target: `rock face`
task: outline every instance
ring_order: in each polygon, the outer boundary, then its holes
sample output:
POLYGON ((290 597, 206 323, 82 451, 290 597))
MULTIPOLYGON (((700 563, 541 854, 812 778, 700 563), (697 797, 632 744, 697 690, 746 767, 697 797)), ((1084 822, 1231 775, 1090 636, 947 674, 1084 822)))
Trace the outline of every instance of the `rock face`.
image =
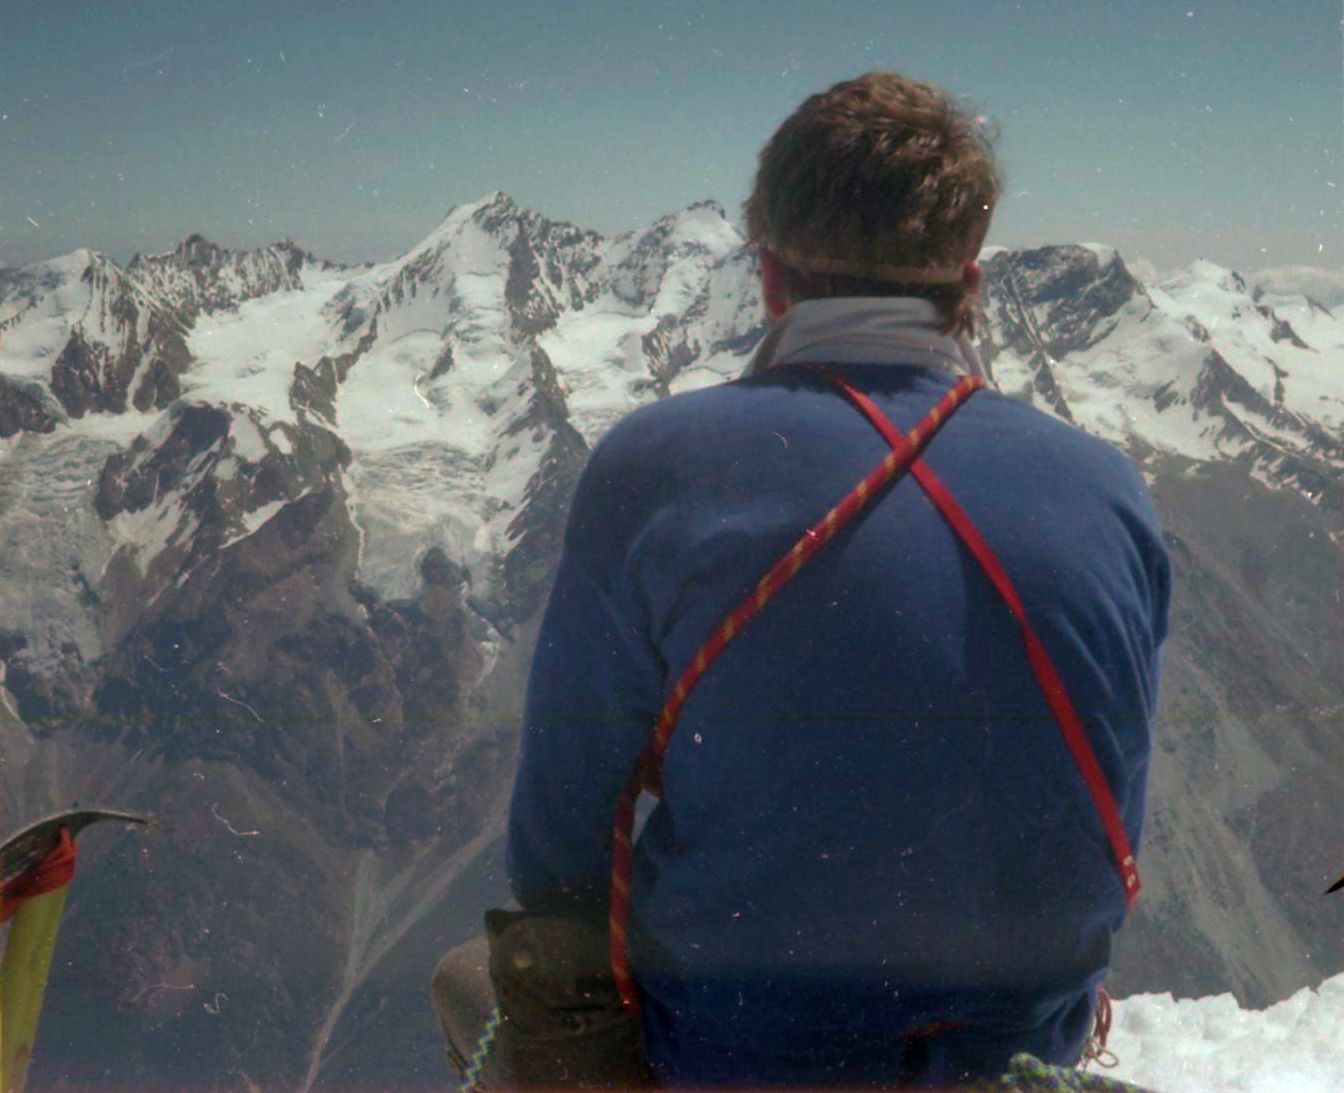
POLYGON ((19 432, 49 433, 54 429, 63 416, 53 403, 45 388, 35 382, 9 378, 0 373, 0 439, 8 438, 19 432))
MULTIPOLYGON (((446 1075, 422 987, 440 950, 476 927, 481 907, 504 897, 497 856, 527 662, 577 476, 589 447, 611 422, 640 403, 736 376, 762 331, 753 260, 717 205, 699 205, 612 239, 543 217, 498 194, 456 209, 419 245, 392 263, 355 269, 324 264, 288 242, 240 254, 193 236, 172 252, 118 266, 87 250, 0 277, 0 829, 76 799, 146 809, 159 817, 150 837, 93 832, 72 901, 39 1060, 49 1084, 95 1087, 429 1087, 446 1075)), ((1339 869, 1339 801, 1344 800, 1344 676, 1339 548, 1344 525, 1344 322, 1318 302, 1246 283, 1207 263, 1144 287, 1107 248, 1086 245, 986 255, 986 311, 977 346, 1003 389, 1127 449, 1142 467, 1163 514, 1176 569, 1176 595, 1143 858, 1146 891, 1116 954, 1117 990, 1233 991, 1260 1004, 1341 969, 1344 950, 1315 900, 1339 869)))
POLYGON ((1340 870, 1339 801, 1344 793, 1344 575, 1336 520, 1297 494, 1268 488, 1234 464, 1198 464, 1153 460, 1153 485, 1177 577, 1152 768, 1148 827, 1142 858, 1146 888, 1118 945, 1112 983, 1119 993, 1161 990, 1190 995, 1229 990, 1259 1006, 1279 1000, 1304 984, 1316 984, 1344 964, 1344 940, 1321 895, 1340 870))

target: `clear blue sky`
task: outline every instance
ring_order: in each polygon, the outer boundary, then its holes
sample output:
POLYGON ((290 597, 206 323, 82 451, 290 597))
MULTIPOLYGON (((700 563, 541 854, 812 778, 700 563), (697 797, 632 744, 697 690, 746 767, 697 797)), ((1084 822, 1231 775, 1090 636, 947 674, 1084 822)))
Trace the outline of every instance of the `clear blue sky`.
POLYGON ((1098 239, 1166 267, 1204 256, 1239 269, 1298 262, 1344 269, 1342 0, 738 0, 718 3, 390 0, 0 0, 0 264, 22 263, 88 245, 124 260, 135 250, 162 251, 194 231, 235 247, 291 237, 322 255, 346 260, 391 257, 428 233, 451 205, 500 189, 552 216, 607 231, 629 228, 702 198, 715 197, 737 213, 763 139, 806 94, 861 71, 887 67, 946 84, 999 123, 1006 188, 991 241, 1011 245, 1098 239))

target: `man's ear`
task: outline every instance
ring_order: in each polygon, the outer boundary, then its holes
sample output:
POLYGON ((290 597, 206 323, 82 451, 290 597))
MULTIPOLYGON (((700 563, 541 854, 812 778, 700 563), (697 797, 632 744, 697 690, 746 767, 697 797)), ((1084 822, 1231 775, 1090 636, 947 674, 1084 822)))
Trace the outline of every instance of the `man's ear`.
POLYGON ((767 320, 772 323, 782 317, 792 304, 785 288, 785 266, 772 251, 762 247, 758 252, 763 300, 767 320))
POLYGON ((961 286, 968 295, 974 295, 979 292, 982 276, 982 267, 976 259, 969 259, 962 264, 962 275, 961 286))

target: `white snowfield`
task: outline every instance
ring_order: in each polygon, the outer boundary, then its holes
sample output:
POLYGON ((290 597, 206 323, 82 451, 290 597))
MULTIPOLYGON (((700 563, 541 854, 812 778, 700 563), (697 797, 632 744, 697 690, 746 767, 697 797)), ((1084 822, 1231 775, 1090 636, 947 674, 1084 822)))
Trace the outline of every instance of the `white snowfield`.
POLYGON ((1337 1093, 1344 1088, 1344 977, 1343 973, 1325 981, 1316 989, 1306 988, 1266 1010, 1242 1010, 1231 995, 1175 1000, 1170 994, 1138 995, 1116 1001, 1109 1047, 1119 1060, 1119 1066, 1103 1073, 1164 1093, 1337 1093))

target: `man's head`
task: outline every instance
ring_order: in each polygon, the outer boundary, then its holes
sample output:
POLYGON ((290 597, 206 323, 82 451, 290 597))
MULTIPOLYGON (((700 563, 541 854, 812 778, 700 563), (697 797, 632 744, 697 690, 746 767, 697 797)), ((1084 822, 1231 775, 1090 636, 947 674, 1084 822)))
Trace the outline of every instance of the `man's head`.
POLYGON ((869 73, 809 97, 780 127, 762 149, 754 189, 746 204, 748 242, 759 249, 767 314, 773 320, 797 300, 838 295, 917 295, 934 300, 949 331, 969 330, 980 271, 974 260, 987 233, 999 186, 989 139, 979 124, 939 88, 890 73, 869 73))

